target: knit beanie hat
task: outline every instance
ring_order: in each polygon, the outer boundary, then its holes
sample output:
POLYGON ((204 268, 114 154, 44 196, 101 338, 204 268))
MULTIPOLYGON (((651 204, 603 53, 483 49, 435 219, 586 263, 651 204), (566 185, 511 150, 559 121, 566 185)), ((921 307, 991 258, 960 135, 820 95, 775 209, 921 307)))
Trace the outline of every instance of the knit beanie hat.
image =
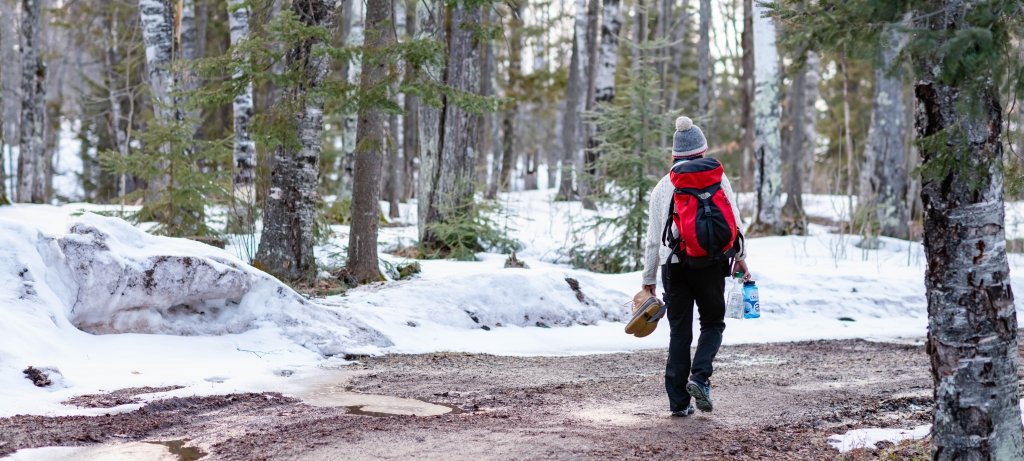
POLYGON ((674 160, 678 160, 683 159, 687 160, 701 157, 708 149, 706 139, 700 128, 694 125, 691 119, 684 116, 682 116, 676 119, 675 126, 676 130, 674 134, 672 154, 674 160))

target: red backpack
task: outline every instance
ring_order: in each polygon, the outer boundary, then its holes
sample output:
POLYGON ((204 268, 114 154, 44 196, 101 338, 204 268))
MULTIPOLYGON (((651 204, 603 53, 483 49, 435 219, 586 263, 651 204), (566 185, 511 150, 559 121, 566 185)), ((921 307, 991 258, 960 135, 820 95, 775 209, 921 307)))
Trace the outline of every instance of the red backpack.
POLYGON ((732 257, 735 253, 734 247, 738 233, 737 223, 730 203, 721 187, 723 167, 718 160, 711 158, 701 158, 674 165, 670 173, 670 179, 674 187, 673 201, 663 233, 663 241, 682 260, 692 267, 706 267, 732 257), (674 237, 670 226, 674 223, 679 232, 679 238, 674 237))

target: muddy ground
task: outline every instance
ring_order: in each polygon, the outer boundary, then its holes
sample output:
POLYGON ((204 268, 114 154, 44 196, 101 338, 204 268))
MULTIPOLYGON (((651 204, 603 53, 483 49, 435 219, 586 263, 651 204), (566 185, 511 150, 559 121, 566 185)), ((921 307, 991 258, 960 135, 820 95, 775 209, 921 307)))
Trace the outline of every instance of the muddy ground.
MULTIPOLYGON (((388 416, 346 407, 320 408, 277 393, 162 399, 130 413, 93 417, 19 416, 0 420, 0 457, 22 448, 144 441, 188 440, 185 445, 199 450, 177 450, 179 459, 194 459, 201 452, 204 460, 439 459, 735 459, 743 460, 834 459, 840 455, 826 443, 829 436, 859 427, 911 427, 930 422, 931 388, 927 356, 922 346, 847 340, 722 347, 712 381, 715 412, 684 418, 670 418, 662 384, 666 350, 569 357, 502 357, 455 353, 367 358, 343 371, 350 391, 417 399, 452 407, 456 411, 440 416, 388 416)), ((871 450, 863 450, 858 456, 871 457, 871 450)), ((86 401, 102 400, 101 396, 91 396, 86 401)), ((130 398, 130 390, 116 397, 130 398)))

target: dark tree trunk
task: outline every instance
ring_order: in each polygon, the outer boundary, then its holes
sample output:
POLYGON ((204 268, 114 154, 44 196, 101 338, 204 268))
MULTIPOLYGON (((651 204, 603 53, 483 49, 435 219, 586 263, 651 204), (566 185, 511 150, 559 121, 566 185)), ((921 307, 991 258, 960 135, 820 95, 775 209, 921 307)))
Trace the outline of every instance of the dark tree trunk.
POLYGON ((783 225, 786 233, 801 235, 806 234, 806 216, 803 208, 802 195, 802 177, 803 159, 808 155, 806 133, 807 114, 805 108, 806 104, 807 88, 806 84, 808 69, 806 65, 799 68, 793 76, 787 96, 787 102, 784 109, 788 123, 784 123, 782 146, 783 173, 786 178, 783 182, 787 198, 782 210, 783 225))
MULTIPOLYGON (((421 244, 426 249, 444 251, 449 249, 434 231, 432 224, 448 222, 460 216, 465 216, 472 211, 474 187, 474 176, 476 136, 480 135, 479 126, 474 126, 472 115, 445 96, 438 123, 437 160, 423 163, 422 175, 427 175, 426 186, 419 200, 426 205, 422 210, 420 222, 421 244)), ((448 56, 444 73, 444 81, 447 86, 458 91, 475 92, 479 90, 479 44, 470 25, 479 24, 482 18, 482 6, 468 6, 461 4, 446 4, 447 16, 445 32, 448 56)))
POLYGON ((584 107, 586 86, 583 80, 586 66, 586 7, 585 0, 576 0, 574 28, 566 96, 566 101, 562 131, 563 141, 559 185, 556 200, 570 200, 574 199, 573 172, 580 151, 582 124, 580 123, 581 113, 584 107))
POLYGON ((21 110, 19 152, 15 198, 19 203, 43 203, 45 199, 44 169, 45 91, 46 67, 39 53, 39 20, 41 0, 22 0, 22 9, 21 30, 22 34, 21 53, 21 110))
MULTIPOLYGON (((349 241, 347 266, 350 274, 359 284, 380 280, 377 246, 377 235, 380 218, 379 195, 382 160, 388 153, 388 145, 384 138, 384 124, 387 116, 380 108, 362 107, 359 112, 353 178, 352 222, 349 241)), ((370 0, 367 4, 366 17, 364 29, 363 59, 360 89, 365 94, 375 91, 385 90, 388 86, 388 63, 383 50, 393 44, 395 37, 390 22, 394 9, 391 0, 370 0)))
POLYGON ((753 108, 755 80, 754 75, 753 10, 753 0, 742 0, 744 24, 741 39, 743 51, 742 60, 742 99, 741 122, 743 133, 741 145, 743 154, 742 161, 741 182, 743 187, 750 187, 752 182, 752 165, 751 160, 754 153, 755 133, 754 113, 753 108))
POLYGON ((511 174, 514 167, 515 150, 516 118, 518 114, 522 74, 521 70, 522 36, 523 21, 522 17, 525 0, 514 0, 508 3, 512 14, 509 21, 509 54, 507 72, 506 96, 508 100, 503 115, 503 124, 502 157, 500 167, 500 173, 488 193, 488 197, 496 197, 498 191, 510 191, 511 174))
MULTIPOLYGON (((405 94, 404 98, 403 131, 403 150, 404 186, 403 201, 410 199, 416 189, 414 179, 415 159, 419 158, 419 124, 418 111, 419 100, 417 96, 410 94, 405 94)), ((406 34, 408 39, 414 39, 417 35, 417 10, 419 2, 415 0, 406 0, 406 34)), ((406 79, 413 80, 418 76, 417 69, 407 69, 406 79)))
MULTIPOLYGON (((711 87, 712 83, 711 71, 710 42, 711 0, 700 0, 699 17, 698 65, 698 115, 706 120, 709 120, 712 91, 711 87)), ((708 144, 711 145, 711 130, 706 130, 705 135, 708 139, 708 144)))
MULTIPOLYGON (((320 138, 323 126, 323 99, 315 93, 321 87, 329 69, 328 56, 322 52, 323 44, 315 38, 310 38, 289 50, 286 57, 289 66, 301 66, 301 82, 287 90, 287 96, 298 112, 291 116, 299 143, 298 149, 287 143, 277 148, 273 155, 271 169, 271 184, 264 211, 264 224, 256 259, 258 266, 280 278, 293 281, 310 280, 315 276, 315 263, 313 251, 313 231, 318 199, 318 179, 321 145, 320 138)), ((294 0, 291 11, 306 25, 331 29, 335 14, 335 0, 294 0)))
POLYGON ((928 262, 925 279, 929 317, 927 349, 931 359, 935 404, 931 443, 933 460, 1001 460, 1024 459, 1024 448, 1019 397, 1017 323, 1005 246, 1003 178, 1002 113, 992 68, 973 69, 972 81, 984 86, 967 93, 940 78, 944 46, 957 33, 969 27, 964 17, 975 12, 972 5, 950 0, 929 2, 928 14, 917 13, 914 28, 935 31, 936 44, 913 55, 918 79, 914 89, 917 102, 916 129, 919 141, 936 135, 945 137, 945 142, 921 144, 924 175, 921 194, 925 210, 924 245, 928 262))

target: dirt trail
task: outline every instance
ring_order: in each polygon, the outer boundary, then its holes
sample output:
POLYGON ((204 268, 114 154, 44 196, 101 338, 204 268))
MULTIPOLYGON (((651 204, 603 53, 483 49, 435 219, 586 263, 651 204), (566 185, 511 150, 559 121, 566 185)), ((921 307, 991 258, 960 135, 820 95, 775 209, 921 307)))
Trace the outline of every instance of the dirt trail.
POLYGON ((850 340, 722 347, 713 380, 714 413, 684 418, 670 418, 662 384, 666 350, 569 357, 503 357, 454 353, 370 358, 345 370, 349 391, 417 399, 457 409, 440 416, 369 416, 352 412, 352 408, 312 406, 274 393, 168 399, 156 402, 130 413, 98 417, 19 417, 0 419, 0 456, 28 447, 133 441, 182 440, 208 454, 204 459, 252 460, 263 459, 582 459, 833 459, 839 454, 827 444, 827 436, 858 427, 910 427, 930 422, 931 384, 924 347, 850 340))

